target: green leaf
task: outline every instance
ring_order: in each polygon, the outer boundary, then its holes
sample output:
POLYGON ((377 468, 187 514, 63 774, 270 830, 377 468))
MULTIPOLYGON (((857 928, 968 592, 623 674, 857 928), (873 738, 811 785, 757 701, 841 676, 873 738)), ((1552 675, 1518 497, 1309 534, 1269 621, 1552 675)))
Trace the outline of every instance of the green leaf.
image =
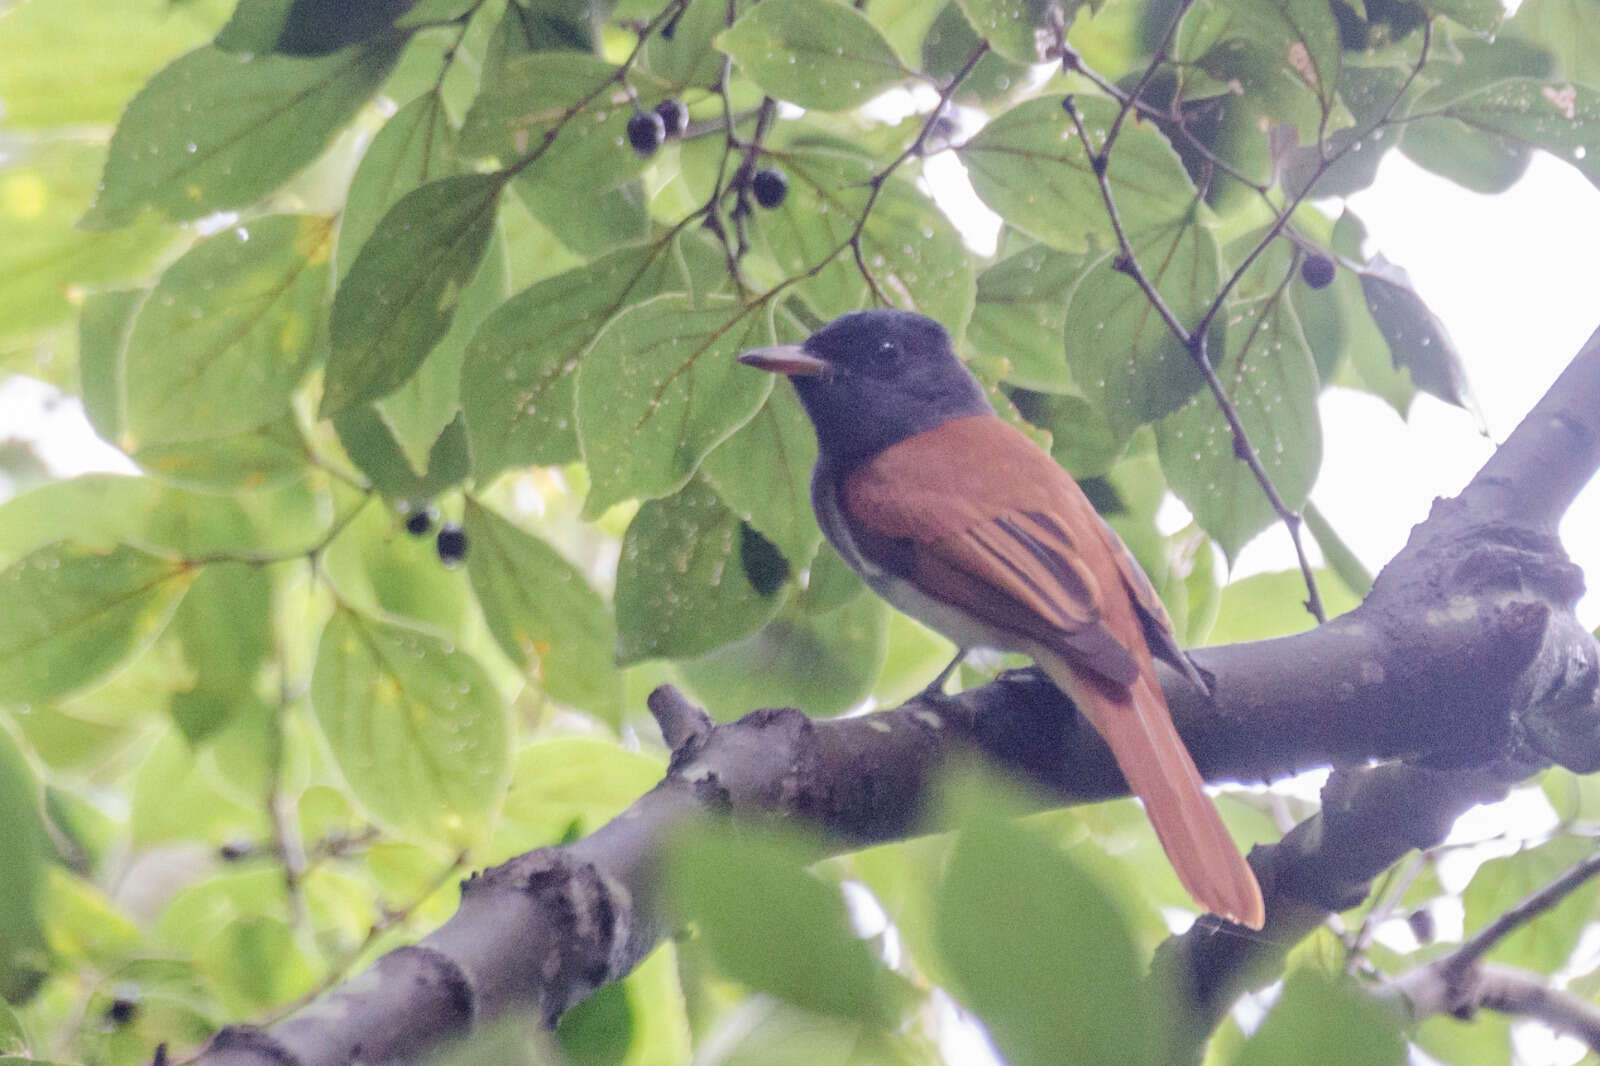
POLYGON ((506 654, 537 678, 539 686, 553 698, 614 720, 620 711, 621 684, 614 662, 617 629, 605 604, 578 569, 545 543, 468 498, 465 527, 472 548, 467 569, 491 632, 506 654))
POLYGON ((1437 1061, 1455 1066, 1513 1066, 1511 1029, 1515 1016, 1480 1010, 1468 1021, 1447 1015, 1437 1015, 1424 1020, 1412 1034, 1417 1046, 1437 1061))
POLYGON ((405 509, 366 508, 325 554, 326 565, 347 606, 357 611, 416 625, 450 638, 462 634, 472 598, 467 575, 440 564, 435 537, 401 535, 401 518, 405 509))
POLYGON ((1524 0, 1501 36, 1531 43, 1553 55, 1557 61, 1553 77, 1569 79, 1591 87, 1600 87, 1600 51, 1591 46, 1600 36, 1600 9, 1579 0, 1524 0))
MULTIPOLYGON (((1339 286, 1330 285, 1320 289, 1312 289, 1301 280, 1291 284, 1288 296, 1300 321, 1302 333, 1311 352, 1320 383, 1324 387, 1333 384, 1343 366, 1347 362, 1354 337, 1362 332, 1349 322, 1339 286)), ((1346 271, 1335 269, 1335 278, 1346 282, 1346 289, 1352 280, 1346 271)), ((1375 330, 1369 326, 1368 332, 1375 336, 1375 330)))
POLYGON ((1075 2, 1064 8, 1053 0, 1023 0, 1019 3, 1007 3, 1002 0, 955 0, 958 6, 978 35, 989 42, 997 53, 1014 61, 1030 65, 1048 61, 1055 57, 1048 50, 1059 42, 1056 36, 1063 35, 1081 5, 1075 2))
POLYGON ((1072 379, 1061 349, 1068 297, 1085 265, 1081 257, 1060 253, 1040 244, 999 261, 978 276, 976 290, 977 300, 967 334, 970 345, 981 353, 1005 358, 1010 364, 1004 381, 1029 389, 1050 392, 1072 391, 1072 379))
POLYGON ((385 214, 340 285, 332 308, 331 345, 320 412, 324 418, 394 391, 414 374, 436 342, 446 333, 465 287, 476 273, 492 235, 503 177, 493 174, 468 174, 440 179, 409 192, 385 214))
POLYGON ((491 850, 496 854, 513 854, 558 843, 567 836, 586 836, 621 813, 662 778, 666 768, 659 758, 622 748, 610 741, 571 736, 537 741, 519 750, 491 850))
MULTIPOLYGON (((216 46, 235 52, 250 53, 280 52, 291 55, 323 55, 371 38, 417 4, 418 0, 240 0, 232 18, 217 36, 216 46)), ((426 9, 440 7, 439 3, 425 0, 413 14, 424 15, 426 9)))
POLYGON ((726 826, 700 828, 677 839, 670 853, 669 877, 676 913, 695 923, 718 968, 734 979, 817 1013, 865 1021, 887 1022, 892 1016, 887 990, 888 977, 867 943, 853 934, 839 888, 822 882, 804 872, 799 850, 752 834, 729 834, 726 826))
MULTIPOLYGON (((988 205, 1018 229, 1064 252, 1086 252, 1094 240, 1108 247, 1115 239, 1093 168, 1059 94, 1032 99, 996 117, 958 151, 969 172, 975 191, 988 205)), ((1152 128, 1129 122, 1122 128, 1109 161, 1108 174, 1124 226, 1131 235, 1174 224, 1189 216, 1196 192, 1178 158, 1164 138, 1152 128)), ((1074 99, 1097 153, 1118 108, 1110 100, 1080 95, 1074 99)))
POLYGON ((613 1066, 625 1061, 628 1049, 634 1040, 634 1011, 621 980, 600 987, 561 1017, 556 1030, 556 1040, 564 1054, 564 1061, 577 1066, 613 1066))
MULTIPOLYGON (((890 1031, 873 1024, 817 1013, 771 997, 748 997, 735 1012, 736 1024, 717 1029, 716 1066, 922 1066, 936 1060, 924 1033, 890 1031)), ((714 974, 707 975, 692 970, 711 991, 718 988, 714 974)))
POLYGON ((153 77, 127 107, 114 133, 98 199, 81 224, 90 229, 113 229, 132 222, 142 207, 153 206, 177 222, 256 202, 316 157, 382 81, 399 53, 399 41, 386 41, 317 59, 294 59, 270 54, 243 58, 212 46, 194 50, 153 77))
POLYGON ((307 503, 303 490, 266 493, 241 499, 171 488, 149 478, 92 474, 48 483, 0 504, 0 564, 15 562, 18 557, 70 537, 85 548, 110 553, 120 541, 129 541, 177 555, 196 556, 245 549, 265 549, 278 544, 292 545, 314 535, 324 520, 321 516, 291 516, 274 538, 257 537, 241 504, 247 500, 272 512, 307 503))
MULTIPOLYGON (((980 42, 957 3, 950 2, 942 5, 927 32, 916 40, 913 56, 920 56, 922 71, 946 83, 962 69, 980 42)), ((956 103, 994 107, 1003 106, 1011 100, 1012 87, 1027 84, 1030 64, 1013 62, 991 49, 982 57, 957 89, 953 98, 956 103)), ((897 48, 902 48, 900 36, 891 32, 890 38, 897 48)), ((873 4, 869 9, 875 11, 879 5, 873 4)))
POLYGON ((822 538, 810 501, 810 481, 817 454, 816 435, 791 387, 777 386, 753 418, 705 457, 700 471, 732 509, 774 543, 791 563, 799 568, 809 562, 822 538))
MULTIPOLYGON (((807 138, 781 157, 791 185, 781 207, 765 213, 759 234, 771 255, 788 275, 807 275, 797 287, 820 318, 829 319, 860 308, 872 299, 861 266, 846 247, 869 200, 875 164, 856 147, 835 139, 807 138)), ((884 298, 893 306, 938 318, 957 339, 962 335, 975 298, 971 258, 951 222, 911 183, 892 178, 884 182, 859 235, 863 262, 884 298)))
POLYGON ((958 838, 935 898, 934 937, 962 1002, 978 1014, 1005 1060, 1014 1066, 1155 1061, 1159 1011, 1143 978, 1144 962, 1109 891, 1066 855, 1049 847, 1018 826, 990 815, 968 826, 958 838), (1050 900, 1071 900, 1071 906, 1051 906, 1050 900))
POLYGON ((1405 271, 1379 255, 1358 272, 1361 289, 1368 309, 1388 345, 1394 367, 1406 367, 1415 386, 1451 404, 1467 408, 1475 407, 1459 353, 1444 326, 1413 289, 1405 271))
POLYGON ((1405 123, 1401 148, 1404 155, 1419 165, 1475 192, 1493 194, 1506 191, 1525 173, 1533 154, 1531 148, 1494 135, 1487 135, 1453 119, 1424 117, 1405 123))
POLYGON ((122 378, 126 392, 122 446, 131 453, 145 445, 229 436, 273 420, 287 411, 293 391, 322 345, 333 231, 332 220, 307 216, 270 216, 202 240, 168 269, 138 311, 125 351, 122 378))
POLYGON ((1303 511, 1305 522, 1325 560, 1349 590, 1358 597, 1364 597, 1370 591, 1373 581, 1371 573, 1348 546, 1315 504, 1308 500, 1303 511))
POLYGON ((1081 396, 1030 392, 1012 389, 1008 397, 1029 424, 1050 432, 1050 454, 1078 479, 1104 475, 1123 452, 1126 443, 1113 432, 1101 409, 1081 396))
POLYGON ((180 890, 162 911, 157 928, 163 942, 192 957, 229 1012, 251 1013, 288 1001, 313 989, 319 974, 286 920, 288 910, 281 876, 274 878, 270 867, 218 873, 180 890))
POLYGON ((775 613, 785 597, 776 588, 762 593, 751 579, 747 553, 754 550, 745 526, 703 481, 694 480, 675 496, 643 503, 623 539, 614 601, 619 638, 618 659, 625 664, 648 658, 685 658, 701 654, 757 631, 775 613))
POLYGON ((1293 148, 1280 160, 1280 183, 1286 195, 1293 197, 1324 198, 1349 195, 1373 185, 1379 166, 1388 150, 1398 145, 1397 138, 1383 138, 1383 131, 1368 137, 1358 138, 1356 129, 1347 128, 1333 131, 1322 144, 1293 148))
MULTIPOLYGON (((293 412, 286 410, 276 420, 240 434, 206 440, 145 445, 132 456, 149 475, 170 483, 207 492, 229 493, 278 486, 308 472, 310 455, 293 412)), ((80 316, 79 365, 85 413, 97 433, 109 442, 121 439, 124 420, 124 351, 136 312, 149 293, 136 290, 111 290, 89 295, 80 316)))
POLYGON ((266 53, 274 51, 295 0, 238 0, 232 15, 216 36, 214 44, 225 51, 251 54, 266 53))
POLYGON ((687 88, 716 84, 720 74, 722 57, 713 40, 727 25, 727 4, 718 0, 692 0, 675 20, 671 37, 658 32, 646 43, 639 68, 662 82, 664 96, 675 95, 687 88))
MULTIPOLYGON (((464 120, 459 143, 461 153, 471 156, 494 156, 507 161, 541 150, 557 156, 569 156, 573 146, 588 140, 587 133, 605 125, 614 109, 625 123, 632 110, 624 93, 615 99, 602 99, 593 111, 580 117, 574 111, 581 102, 614 78, 617 68, 590 54, 542 51, 506 57, 492 78, 487 80, 464 120), (553 139, 551 147, 544 149, 547 136, 553 139)), ((635 153, 620 145, 611 145, 617 149, 616 162, 635 174, 639 163, 622 159, 635 153)), ((595 192, 612 187, 623 179, 606 182, 596 175, 595 192)))
POLYGON ((189 687, 174 693, 171 706, 174 719, 192 744, 213 734, 251 699, 258 670, 272 652, 272 578, 269 571, 243 563, 220 563, 204 566, 174 614, 170 627, 182 646, 184 660, 194 677, 189 687))
POLYGON ((141 290, 108 290, 91 294, 85 299, 79 318, 79 354, 80 392, 85 414, 97 434, 109 443, 120 438, 123 418, 122 354, 137 310, 148 293, 141 290))
POLYGON ((1472 127, 1548 152, 1576 167, 1593 184, 1600 188, 1600 90, 1575 83, 1547 83, 1526 77, 1496 82, 1450 104, 1442 112, 1472 127))
POLYGON ((352 179, 340 219, 337 251, 338 277, 344 277, 385 213, 412 189, 456 172, 455 135, 439 93, 427 92, 413 100, 388 120, 364 153, 352 179))
POLYGON ((5 100, 4 124, 11 130, 114 123, 128 99, 163 65, 176 56, 206 42, 229 10, 227 0, 202 0, 174 5, 165 0, 135 0, 109 5, 92 0, 29 0, 8 5, 0 15, 0 100, 5 100), (93 78, 84 78, 81 62, 64 61, 69 57, 93 64, 93 78))
POLYGON ((613 318, 594 340, 579 369, 576 398, 577 429, 592 482, 584 514, 594 518, 612 504, 634 497, 660 497, 683 487, 708 451, 754 415, 773 385, 772 376, 753 372, 735 362, 739 352, 771 342, 771 327, 766 310, 716 300, 696 309, 686 296, 663 295, 630 307, 613 318))
MULTIPOLYGON (((1318 622, 1305 606, 1308 593, 1302 573, 1297 569, 1248 576, 1223 586, 1215 620, 1203 641, 1206 646, 1264 640, 1310 630, 1318 622)), ((1318 569, 1314 574, 1327 617, 1335 617, 1357 606, 1361 600, 1331 571, 1318 569)))
POLYGON ((1505 17, 1505 7, 1497 0, 1427 0, 1425 5, 1430 11, 1447 16, 1463 26, 1478 33, 1492 33, 1505 17))
POLYGON ((1228 86, 1231 91, 1205 101, 1189 100, 1194 115, 1218 114, 1217 147, 1258 174, 1270 161, 1272 147, 1268 134, 1272 125, 1289 125, 1300 140, 1315 142, 1323 125, 1323 100, 1314 87, 1316 74, 1303 50, 1280 39, 1265 42, 1234 36, 1219 44, 1199 60, 1196 66, 1213 80, 1212 84, 1228 86), (1308 82, 1301 68, 1310 73, 1314 81, 1308 82))
POLYGON ((538 283, 512 297, 489 315, 469 342, 462 367, 461 397, 477 475, 483 482, 505 467, 566 463, 578 457, 574 387, 579 357, 609 320, 625 303, 638 301, 679 284, 666 245, 627 249, 538 283))
POLYGON ((106 553, 60 543, 37 549, 0 572, 0 583, 11 605, 0 618, 0 700, 13 705, 54 698, 102 677, 128 656, 154 639, 196 572, 185 565, 122 544, 106 553))
POLYGON ((8 730, 0 727, 0 841, 4 841, 6 861, 0 864, 0 1011, 0 1055, 19 1048, 21 1032, 3 1001, 26 1002, 50 969, 50 954, 40 926, 39 908, 43 898, 49 843, 41 816, 39 787, 27 762, 8 730))
POLYGON ((905 65, 910 68, 919 68, 943 81, 947 75, 927 68, 922 61, 923 41, 947 5, 949 0, 881 0, 860 8, 879 29, 905 65))
MULTIPOLYGON (((1321 464, 1321 434, 1317 403, 1319 387, 1315 366, 1292 306, 1280 289, 1260 300, 1231 299, 1225 313, 1230 320, 1229 351, 1216 363, 1217 375, 1256 456, 1287 508, 1297 511, 1305 501, 1321 464)), ((1231 563, 1245 543, 1276 520, 1275 511, 1249 467, 1237 456, 1232 431, 1211 391, 1205 390, 1156 425, 1158 452, 1170 489, 1187 505, 1202 528, 1219 543, 1231 563)))
MULTIPOLYGON (((171 235, 155 219, 145 219, 123 232, 88 233, 73 226, 94 193, 102 154, 101 148, 67 140, 55 140, 7 150, 7 158, 0 160, 0 228, 6 235, 0 243, 0 337, 27 334, 69 319, 74 310, 71 296, 82 288, 121 283, 139 277, 163 256, 171 235)), ((9 8, 0 20, 18 12, 51 6, 48 0, 32 0, 24 8, 9 8)))
POLYGON ((312 706, 330 750, 353 793, 372 814, 387 823, 437 834, 456 841, 474 838, 503 794, 510 762, 511 721, 484 668, 465 653, 429 633, 339 609, 329 621, 319 642, 311 689, 312 706))
POLYGON ((178 728, 167 729, 143 752, 132 782, 128 830, 135 845, 141 847, 179 841, 198 841, 213 844, 242 839, 263 839, 271 831, 269 817, 261 798, 271 783, 270 753, 278 743, 273 726, 274 711, 258 701, 235 712, 200 746, 192 746, 178 728))
POLYGON ((1290 974, 1274 1007, 1235 1060, 1238 1066, 1277 1066, 1288 1061, 1311 1066, 1400 1066, 1407 1061, 1406 1047, 1394 1016, 1381 1004, 1347 984, 1302 968, 1290 974))
POLYGON ((714 716, 727 721, 757 707, 795 706, 814 716, 842 713, 859 703, 870 691, 884 662, 887 649, 887 606, 875 597, 857 596, 843 606, 824 612, 811 611, 794 600, 755 635, 718 649, 705 656, 680 662, 679 669, 686 682, 714 716))
POLYGON ((429 451, 425 474, 419 475, 414 471, 399 443, 375 407, 369 405, 349 410, 335 417, 334 426, 341 444, 375 489, 391 500, 424 501, 463 481, 471 472, 464 425, 458 416, 446 427, 429 451))
POLYGON ((310 469, 310 452, 292 412, 286 412, 275 421, 244 433, 202 441, 190 441, 142 447, 132 458, 150 475, 172 484, 204 492, 231 493, 278 486, 305 475, 310 469))
MULTIPOLYGON (((20 1019, 8 1004, 0 1001, 0 1055, 12 1056, 25 1054, 27 1050, 26 1036, 20 1019)), ((14 996, 20 1000, 26 996, 14 996)), ((8 991, 8 996, 13 994, 8 991)))
MULTIPOLYGON (((1466 935, 1472 935, 1535 892, 1543 888, 1593 853, 1593 842, 1581 836, 1562 835, 1542 844, 1505 857, 1488 860, 1479 868, 1463 894, 1466 935)), ((1561 968, 1573 951, 1579 935, 1600 908, 1600 881, 1587 881, 1550 910, 1518 928, 1490 949, 1491 959, 1538 973, 1551 973, 1561 968)))
MULTIPOLYGON (((467 344, 489 312, 504 302, 507 292, 506 242, 498 231, 494 236, 480 266, 463 290, 448 330, 428 354, 415 374, 396 390, 377 402, 378 408, 414 470, 426 475, 446 432, 454 421, 464 436, 465 426, 460 417, 460 380, 467 344)), ((462 476, 467 472, 464 452, 462 476)))
MULTIPOLYGON (((1191 356, 1133 279, 1115 268, 1115 257, 1107 255, 1085 272, 1072 295, 1065 319, 1066 358, 1078 386, 1089 401, 1099 408, 1116 438, 1125 441, 1135 428, 1180 408, 1203 384, 1191 356)), ((1143 272, 1179 321, 1191 329, 1211 303, 1220 284, 1219 253, 1209 229, 1190 220, 1134 236, 1133 247, 1143 272)), ((1225 314, 1214 317, 1207 343, 1211 353, 1221 352, 1227 340, 1224 331, 1225 314)))
POLYGON ((1262 45, 1281 67, 1331 108, 1337 93, 1341 68, 1341 42, 1332 10, 1325 0, 1245 0, 1226 4, 1233 12, 1235 26, 1256 43, 1262 45))
POLYGON ((513 183, 514 192, 534 218, 565 247, 582 258, 595 258, 643 240, 649 232, 650 215, 646 205, 647 194, 643 184, 635 181, 598 193, 572 183, 579 170, 569 175, 557 173, 554 168, 563 161, 561 157, 552 157, 548 166, 534 166, 520 174, 513 183), (585 210, 575 212, 570 206, 576 202, 585 203, 585 210))
POLYGON ((749 10, 716 41, 766 93, 805 107, 829 112, 852 109, 908 76, 890 44, 866 16, 848 5, 830 0, 767 0, 749 10))
POLYGON ((274 47, 277 51, 297 55, 322 55, 371 38, 416 4, 419 0, 295 0, 290 6, 274 47))

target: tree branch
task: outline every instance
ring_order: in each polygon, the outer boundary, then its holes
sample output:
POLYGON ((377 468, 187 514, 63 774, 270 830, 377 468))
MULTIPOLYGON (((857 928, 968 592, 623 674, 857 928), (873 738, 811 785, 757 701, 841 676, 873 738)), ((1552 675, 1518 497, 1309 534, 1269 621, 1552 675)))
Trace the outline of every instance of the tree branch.
MULTIPOLYGON (((1553 518, 1600 463, 1600 338, 1598 334, 1458 499, 1439 501, 1357 610, 1305 634, 1263 642, 1197 650, 1193 658, 1215 678, 1213 703, 1173 676, 1162 675, 1176 723, 1208 780, 1261 780, 1319 765, 1358 766, 1332 775, 1321 812, 1250 856, 1269 901, 1267 929, 1249 938, 1206 917, 1158 952, 1157 973, 1187 991, 1188 1014, 1177 1021, 1197 1047, 1241 990, 1273 979, 1291 947, 1333 912, 1360 902, 1373 878, 1411 849, 1436 844, 1469 805, 1494 799, 1552 759, 1579 771, 1600 767, 1600 649, 1570 613, 1582 583, 1552 533, 1553 518)), ((672 690, 659 690, 649 703, 674 749, 667 777, 621 815, 583 840, 522 855, 465 882, 460 910, 443 927, 266 1030, 234 1025, 219 1032, 200 1057, 206 1064, 297 1063, 312 1066, 410 1057, 512 1010, 532 1011, 549 1024, 600 985, 625 975, 652 949, 670 918, 657 894, 656 862, 676 826, 708 809, 761 820, 783 815, 820 829, 834 851, 932 830, 929 797, 943 767, 977 754, 1033 786, 1040 804, 1083 804, 1127 792, 1101 738, 1049 682, 1032 670, 1010 673, 960 696, 852 718, 814 722, 795 710, 764 710, 716 727, 672 690)))
POLYGON ((1542 976, 1505 965, 1478 963, 1459 976, 1449 977, 1432 965, 1419 967, 1393 982, 1385 994, 1402 1017, 1414 1023, 1443 1013, 1467 1020, 1480 1008, 1538 1020, 1556 1031, 1582 1040, 1594 1052, 1600 1052, 1600 1006, 1569 992, 1550 986, 1542 976))
POLYGON ((1600 855, 1592 855, 1491 922, 1452 953, 1414 969, 1388 983, 1378 994, 1410 1022, 1445 1013, 1467 1020, 1480 1007, 1538 1019, 1555 1030, 1581 1038, 1592 1051, 1600 1052, 1600 1006, 1549 985, 1547 978, 1512 967, 1482 962, 1483 956, 1504 937, 1554 907, 1600 871, 1600 855))

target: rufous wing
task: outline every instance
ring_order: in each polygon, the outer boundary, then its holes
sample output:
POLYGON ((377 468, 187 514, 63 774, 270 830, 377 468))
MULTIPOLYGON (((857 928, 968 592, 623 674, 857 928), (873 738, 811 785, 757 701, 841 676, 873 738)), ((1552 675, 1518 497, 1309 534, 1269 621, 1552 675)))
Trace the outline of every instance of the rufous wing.
POLYGON ((1016 430, 990 415, 952 421, 892 446, 848 475, 843 486, 845 508, 870 535, 859 538, 864 553, 876 542, 895 546, 872 561, 977 620, 1000 637, 1002 648, 1029 653, 1105 738, 1132 791, 1140 797, 1182 884, 1208 910, 1256 929, 1263 925, 1264 908, 1257 880, 1227 832, 1173 723, 1155 674, 1148 630, 1170 641, 1170 622, 1143 573, 1066 472, 1016 430), (951 470, 949 455, 972 456, 970 463, 951 470))

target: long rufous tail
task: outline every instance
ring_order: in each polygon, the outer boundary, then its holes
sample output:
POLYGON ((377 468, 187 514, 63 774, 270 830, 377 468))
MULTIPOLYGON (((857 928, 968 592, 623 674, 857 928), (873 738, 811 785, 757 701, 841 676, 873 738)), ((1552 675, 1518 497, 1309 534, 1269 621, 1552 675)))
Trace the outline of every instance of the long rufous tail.
POLYGON ((1163 695, 1147 675, 1139 677, 1130 689, 1088 676, 1078 677, 1063 659, 1049 654, 1035 657, 1054 683, 1069 695, 1107 742, 1133 793, 1142 800, 1150 821, 1182 885, 1206 910, 1255 930, 1264 924, 1264 902, 1255 876, 1226 829, 1186 748, 1174 727, 1163 695))

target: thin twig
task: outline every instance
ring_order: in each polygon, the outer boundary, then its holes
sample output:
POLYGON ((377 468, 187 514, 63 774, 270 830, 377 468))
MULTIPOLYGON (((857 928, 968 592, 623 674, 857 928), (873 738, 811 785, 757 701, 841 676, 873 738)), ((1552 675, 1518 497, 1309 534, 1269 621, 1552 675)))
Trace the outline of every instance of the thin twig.
MULTIPOLYGON (((1236 457, 1245 462, 1281 523, 1288 531, 1307 590, 1306 608, 1320 624, 1327 619, 1310 559, 1303 542, 1301 517, 1286 505, 1260 459, 1207 351, 1209 328, 1244 275, 1285 226, 1318 179, 1361 138, 1353 137, 1340 151, 1322 161, 1312 177, 1286 207, 1274 211, 1274 222, 1221 288, 1192 332, 1183 325, 1141 268, 1119 213, 1108 176, 1110 147, 1127 114, 1138 105, 1139 97, 1165 59, 1165 50, 1188 4, 1181 4, 1133 92, 1115 94, 1121 106, 1104 144, 1096 151, 1071 95, 1064 102, 1097 180, 1120 252, 1114 267, 1134 280, 1148 301, 1193 359, 1231 431, 1236 457)), ((1384 123, 1427 61, 1432 25, 1427 27, 1417 63, 1384 112, 1362 136, 1384 123)), ((1063 61, 1081 70, 1070 52, 1063 61)))
POLYGON ((1404 868, 1392 866, 1372 895, 1373 902, 1364 915, 1359 927, 1347 945, 1347 956, 1344 970, 1347 975, 1356 973, 1364 961, 1365 953, 1378 927, 1393 914, 1396 906, 1415 882, 1427 863, 1423 855, 1417 854, 1404 868))
POLYGON ((1073 96, 1069 95, 1063 99, 1063 108, 1075 127, 1098 183, 1102 199, 1119 248, 1114 268, 1132 279, 1172 333, 1186 349, 1191 348, 1191 335, 1140 267, 1117 206, 1115 196, 1110 186, 1104 157, 1095 151, 1073 96))
POLYGON ((409 919, 412 913, 459 873, 469 860, 469 854, 464 851, 457 854, 451 863, 411 901, 397 908, 383 906, 361 942, 346 953, 315 988, 292 1002, 275 1009, 260 1025, 270 1025, 307 1005, 347 978, 349 970, 378 939, 387 930, 409 919))
POLYGON ((498 172, 501 183, 507 183, 543 156, 567 125, 612 86, 620 84, 627 88, 627 77, 651 36, 662 26, 678 16, 690 0, 671 0, 668 4, 641 28, 634 46, 608 78, 566 108, 543 134, 540 142, 515 162, 498 172))
POLYGON ((922 151, 931 133, 945 116, 945 112, 954 94, 990 48, 988 40, 981 40, 965 62, 940 91, 938 101, 913 141, 895 158, 869 180, 870 191, 848 241, 858 269, 866 281, 875 299, 887 306, 890 302, 883 294, 865 261, 861 240, 867 220, 888 178, 907 160, 922 151))
MULTIPOLYGON (((752 214, 750 186, 764 141, 776 116, 776 99, 765 95, 756 116, 756 124, 750 140, 744 144, 741 161, 725 189, 719 194, 714 192, 714 197, 731 193, 735 196, 734 206, 729 215, 734 225, 736 241, 735 258, 740 260, 748 251, 748 219, 752 214)), ((728 141, 730 150, 737 142, 734 130, 730 128, 728 141)))
POLYGON ((1123 124, 1133 105, 1133 101, 1140 98, 1160 67, 1167 59, 1166 50, 1193 0, 1182 0, 1176 6, 1158 42, 1151 60, 1133 89, 1121 103, 1119 110, 1108 131, 1101 148, 1101 156, 1106 159, 1120 133, 1123 124))
POLYGON ((1088 66, 1076 52, 1063 48, 1063 66, 1066 71, 1080 74, 1107 96, 1153 120, 1170 122, 1183 136, 1186 143, 1211 166, 1265 198, 1270 186, 1253 180, 1217 154, 1189 129, 1180 108, 1181 100, 1175 92, 1171 105, 1164 110, 1122 89, 1112 81, 1088 66))
POLYGON ((1552 986, 1548 977, 1515 967, 1480 961, 1461 973, 1446 972, 1442 959, 1418 967, 1376 988, 1375 993, 1380 1002, 1386 1003, 1404 1023, 1414 1024, 1446 1013, 1467 1022, 1482 1008, 1514 1016, 1539 1021, 1561 1034, 1570 1035, 1584 1042, 1590 1050, 1600 1052, 1600 1006, 1572 993, 1552 986))
POLYGON ((893 160, 864 182, 869 188, 868 197, 854 223, 851 233, 806 270, 783 279, 752 301, 751 308, 763 306, 794 284, 818 275, 847 250, 852 251, 857 265, 873 294, 881 303, 888 304, 866 264, 860 242, 872 210, 888 178, 906 161, 920 152, 944 115, 948 102, 989 49, 988 41, 980 41, 965 63, 940 91, 938 102, 912 142, 893 160))
POLYGON ((1444 961, 1453 970, 1458 972, 1472 965, 1509 934, 1557 905, 1600 871, 1600 850, 1574 866, 1560 877, 1502 914, 1466 941, 1444 961))
POLYGON ((1425 24, 1423 40, 1418 59, 1386 108, 1366 129, 1348 138, 1343 146, 1331 155, 1322 157, 1317 168, 1295 196, 1280 210, 1275 211, 1275 218, 1267 231, 1240 263, 1226 283, 1221 288, 1196 329, 1196 334, 1203 334, 1220 311, 1225 300, 1256 260, 1287 225, 1294 212, 1304 201, 1327 170, 1388 121, 1391 114, 1428 61, 1431 42, 1431 22, 1425 24))
POLYGON ((274 716, 269 782, 265 799, 271 832, 273 855, 281 865, 291 921, 298 929, 311 929, 311 917, 308 903, 302 890, 302 883, 308 868, 307 856, 292 806, 285 796, 282 788, 283 754, 282 710, 274 716))
POLYGON ((359 501, 343 515, 339 516, 322 536, 315 542, 304 547, 275 552, 238 552, 220 551, 185 557, 183 562, 192 567, 231 562, 255 566, 262 566, 305 559, 315 560, 354 520, 375 496, 374 489, 363 489, 359 501))

